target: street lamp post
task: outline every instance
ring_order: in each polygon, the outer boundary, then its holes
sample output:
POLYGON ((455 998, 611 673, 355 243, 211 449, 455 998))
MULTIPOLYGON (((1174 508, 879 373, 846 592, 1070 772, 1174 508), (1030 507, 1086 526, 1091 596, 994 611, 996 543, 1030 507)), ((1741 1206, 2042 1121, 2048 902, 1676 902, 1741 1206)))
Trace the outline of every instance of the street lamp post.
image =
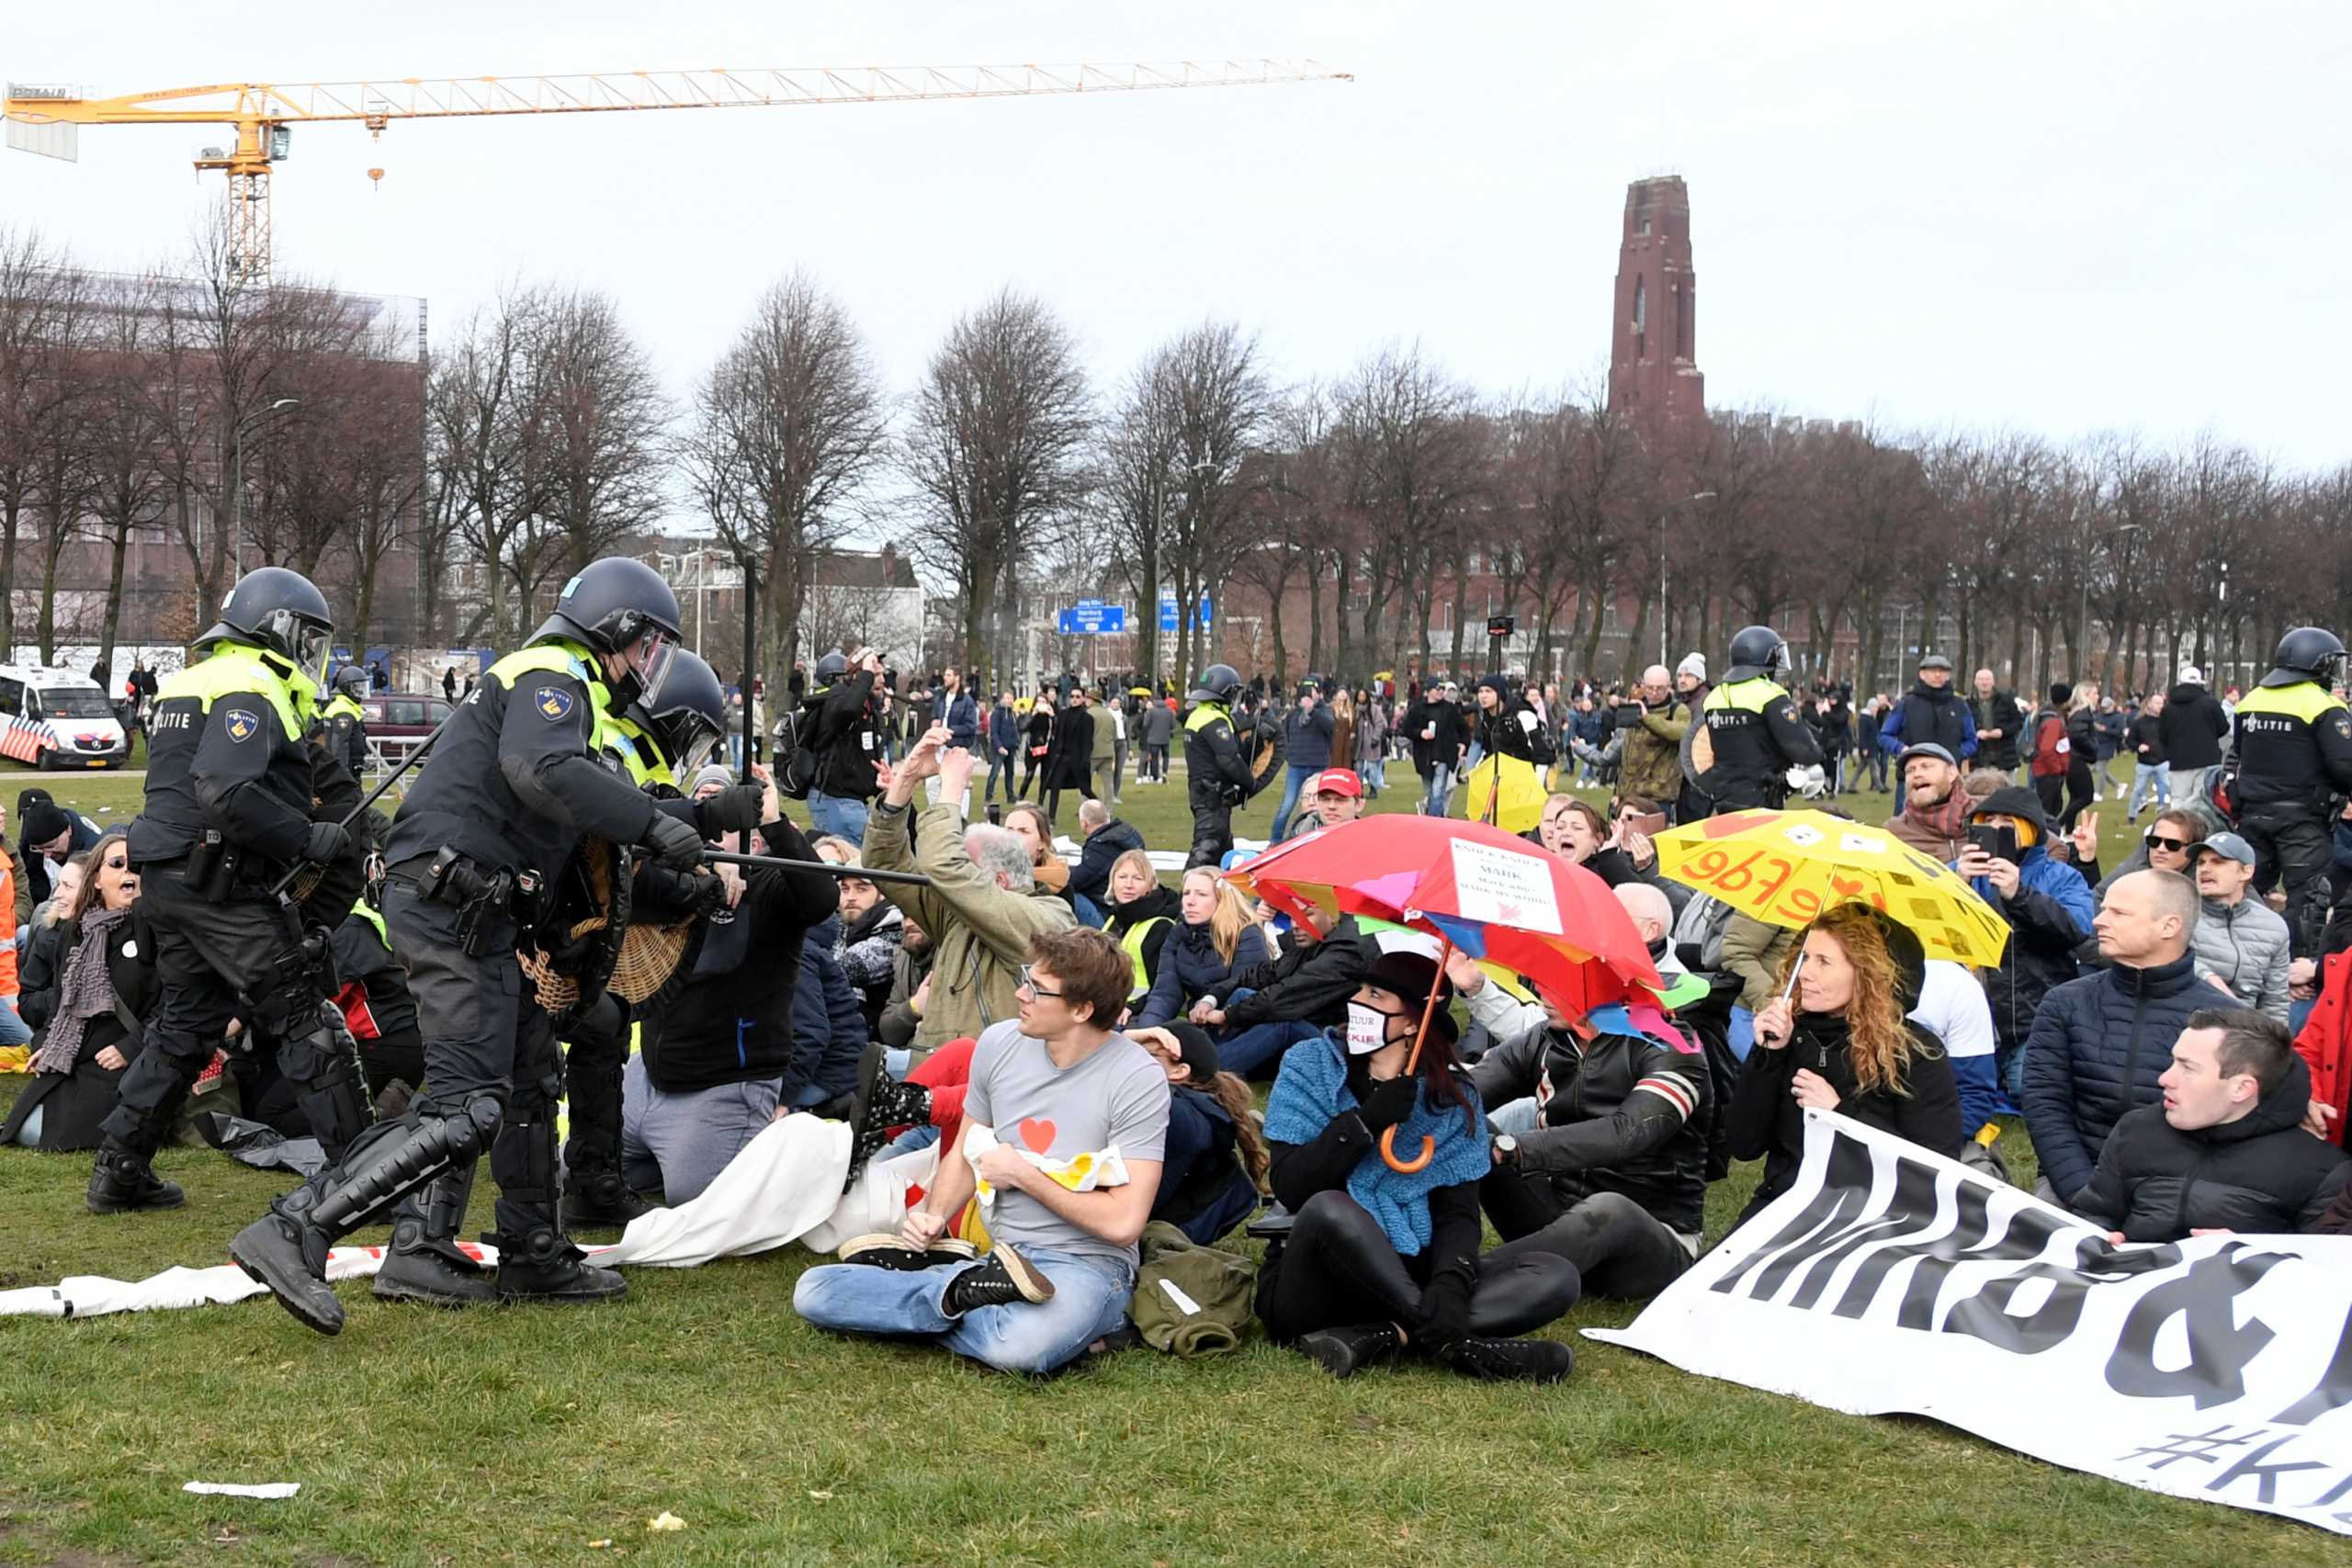
POLYGON ((242 577, 242 521, 243 501, 242 470, 242 440, 247 425, 288 409, 300 406, 300 398, 288 397, 276 400, 263 407, 249 411, 235 421, 232 426, 232 453, 230 479, 230 525, 232 531, 233 561, 237 577, 242 577))
POLYGON ((1671 513, 1684 506, 1714 498, 1717 492, 1710 490, 1696 492, 1661 509, 1658 515, 1660 545, 1658 564, 1660 586, 1658 604, 1659 627, 1659 664, 1666 665, 1668 658, 1668 596, 1667 521, 1671 513))

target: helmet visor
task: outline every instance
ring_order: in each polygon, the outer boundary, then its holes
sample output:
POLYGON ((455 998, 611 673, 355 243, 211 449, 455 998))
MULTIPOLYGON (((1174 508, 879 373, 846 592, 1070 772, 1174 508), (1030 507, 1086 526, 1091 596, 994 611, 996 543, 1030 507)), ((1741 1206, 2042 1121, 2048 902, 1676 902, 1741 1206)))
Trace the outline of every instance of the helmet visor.
POLYGON ((683 783, 711 761, 723 737, 705 715, 688 710, 669 715, 665 725, 665 735, 674 753, 673 771, 683 783))
POLYGON ((629 672, 635 677, 638 689, 637 700, 650 712, 660 713, 662 691, 675 665, 675 645, 665 632, 655 629, 648 631, 624 651, 623 657, 629 672))
POLYGON ((333 640, 332 627, 285 608, 271 613, 262 629, 266 639, 286 656, 316 691, 324 689, 333 640))

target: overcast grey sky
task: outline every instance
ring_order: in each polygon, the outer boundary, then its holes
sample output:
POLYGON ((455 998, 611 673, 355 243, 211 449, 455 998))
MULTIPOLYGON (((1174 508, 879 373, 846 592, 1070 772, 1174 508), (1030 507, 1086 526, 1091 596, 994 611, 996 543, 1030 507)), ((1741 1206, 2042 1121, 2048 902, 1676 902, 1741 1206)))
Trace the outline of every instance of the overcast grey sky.
MULTIPOLYGON (((1382 341, 1412 339, 1487 390, 1556 384, 1603 367, 1624 184, 1647 173, 1682 173, 1693 195, 1701 362, 1713 406, 1771 401, 1794 413, 2071 434, 2131 426, 2165 440, 2209 428, 2302 467, 2352 458, 2339 380, 2352 332, 2352 156, 2342 84, 2352 77, 2352 4, 776 4, 577 0, 558 6, 454 0, 245 9, 165 0, 16 6, 0 40, 0 74, 114 93, 194 84, 693 67, 1314 56, 1355 83, 1009 101, 517 118, 301 130, 276 180, 277 264, 359 289, 426 296, 439 334, 510 276, 561 276, 613 291, 684 392, 770 278, 804 265, 839 293, 870 335, 894 390, 910 385, 946 321, 1006 281, 1042 295, 1068 317, 1105 383, 1157 342, 1210 314, 1256 328, 1283 376, 1336 373, 1382 341)), ((0 213, 62 233, 90 265, 130 269, 172 253, 220 192, 188 168, 198 128, 87 130, 78 165, 0 152, 0 213)))

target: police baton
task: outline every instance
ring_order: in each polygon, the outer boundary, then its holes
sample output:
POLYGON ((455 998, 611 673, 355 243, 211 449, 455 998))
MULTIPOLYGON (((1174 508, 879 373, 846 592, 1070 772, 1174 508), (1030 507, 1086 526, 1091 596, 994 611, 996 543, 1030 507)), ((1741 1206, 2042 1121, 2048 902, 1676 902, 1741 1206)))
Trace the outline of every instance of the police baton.
POLYGON ((864 866, 751 854, 707 849, 701 858, 709 863, 814 873, 846 879, 854 878, 874 882, 927 886, 933 886, 932 879, 920 874, 876 869, 864 866))
MULTIPOLYGON (((424 756, 462 710, 461 704, 420 743, 409 751, 338 825, 346 830, 376 804, 406 773, 424 756)), ((272 897, 283 897, 304 872, 319 863, 304 858, 296 862, 271 888, 272 897)))

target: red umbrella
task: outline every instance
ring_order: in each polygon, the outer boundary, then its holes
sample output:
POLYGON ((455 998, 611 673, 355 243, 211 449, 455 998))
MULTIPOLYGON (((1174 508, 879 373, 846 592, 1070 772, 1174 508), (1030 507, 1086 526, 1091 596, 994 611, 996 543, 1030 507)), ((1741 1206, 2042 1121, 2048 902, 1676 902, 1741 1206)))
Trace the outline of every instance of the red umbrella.
MULTIPOLYGON (((1437 937, 1451 949, 1516 969, 1562 1006, 1577 1012, 1628 998, 1634 984, 1659 989, 1664 985, 1630 916, 1600 878, 1525 840, 1480 822, 1395 814, 1362 818, 1283 845, 1225 874, 1238 885, 1284 912, 1326 931, 1344 913, 1396 921, 1437 937)), ((1430 999, 1407 1069, 1415 1067, 1434 998, 1430 999)), ((1397 1169, 1415 1168, 1396 1161, 1384 1136, 1383 1154, 1397 1169)))

